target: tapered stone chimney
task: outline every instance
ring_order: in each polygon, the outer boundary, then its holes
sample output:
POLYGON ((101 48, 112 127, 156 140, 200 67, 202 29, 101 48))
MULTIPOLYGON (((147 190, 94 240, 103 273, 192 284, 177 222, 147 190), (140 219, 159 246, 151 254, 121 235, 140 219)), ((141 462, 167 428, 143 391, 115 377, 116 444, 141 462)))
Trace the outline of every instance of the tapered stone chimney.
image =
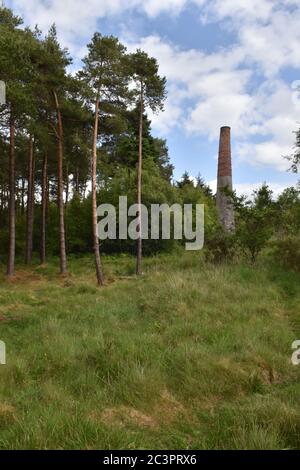
POLYGON ((231 128, 227 126, 221 128, 220 135, 218 169, 217 192, 217 206, 219 221, 226 231, 235 231, 234 211, 232 202, 226 190, 232 191, 233 187, 232 180, 231 149, 231 128))

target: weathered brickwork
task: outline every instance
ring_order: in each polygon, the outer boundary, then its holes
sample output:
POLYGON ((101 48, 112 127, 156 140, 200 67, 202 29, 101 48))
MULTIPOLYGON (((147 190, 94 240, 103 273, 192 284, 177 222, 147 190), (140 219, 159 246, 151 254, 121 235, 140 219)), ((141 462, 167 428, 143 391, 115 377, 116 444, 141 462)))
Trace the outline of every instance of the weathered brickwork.
POLYGON ((219 155, 218 168, 218 178, 225 176, 232 176, 231 155, 231 131, 230 127, 222 127, 220 133, 219 155))
POLYGON ((232 181, 231 147, 231 128, 226 126, 221 128, 220 135, 218 169, 217 199, 217 206, 219 221, 226 231, 234 231, 235 227, 234 214, 234 209, 230 197, 226 193, 226 189, 233 190, 232 181))

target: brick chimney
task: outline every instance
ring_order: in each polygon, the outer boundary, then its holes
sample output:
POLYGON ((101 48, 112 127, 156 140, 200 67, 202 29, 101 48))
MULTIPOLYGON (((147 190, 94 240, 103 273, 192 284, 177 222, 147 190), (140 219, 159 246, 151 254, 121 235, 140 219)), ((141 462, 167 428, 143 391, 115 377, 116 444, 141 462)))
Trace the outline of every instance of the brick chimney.
POLYGON ((231 190, 233 189, 232 180, 231 150, 231 131, 230 127, 226 126, 221 128, 220 135, 218 169, 217 196, 217 206, 219 221, 226 231, 234 231, 235 227, 234 212, 231 200, 226 193, 226 189, 231 190))

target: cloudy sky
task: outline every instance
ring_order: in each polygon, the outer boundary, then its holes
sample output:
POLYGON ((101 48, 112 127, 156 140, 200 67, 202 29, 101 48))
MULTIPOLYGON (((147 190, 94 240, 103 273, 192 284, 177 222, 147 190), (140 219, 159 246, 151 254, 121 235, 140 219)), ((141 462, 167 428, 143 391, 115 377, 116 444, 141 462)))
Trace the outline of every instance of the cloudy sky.
POLYGON ((300 85, 300 0, 63 0, 6 0, 6 5, 22 16, 26 24, 37 25, 45 31, 55 21, 61 42, 71 50, 77 68, 86 51, 85 46, 95 31, 117 35, 130 51, 140 47, 159 60, 161 74, 168 78, 168 97, 164 113, 153 117, 153 130, 156 135, 167 138, 172 161, 175 166, 175 177, 179 178, 186 169, 194 177, 200 172, 213 187, 216 175, 219 128, 223 125, 230 125, 232 129, 234 183, 239 192, 248 192, 266 180, 277 194, 282 188, 295 184, 297 177, 287 172, 289 164, 282 156, 292 153, 295 139, 294 131, 300 126, 300 94, 296 91, 298 79, 300 85))

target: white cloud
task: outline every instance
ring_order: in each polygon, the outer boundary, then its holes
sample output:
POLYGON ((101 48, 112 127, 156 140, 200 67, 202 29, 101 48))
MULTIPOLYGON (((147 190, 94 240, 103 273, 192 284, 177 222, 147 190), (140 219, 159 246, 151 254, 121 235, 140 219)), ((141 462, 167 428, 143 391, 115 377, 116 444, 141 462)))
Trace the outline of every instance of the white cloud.
POLYGON ((272 167, 280 171, 286 171, 290 166, 289 162, 283 157, 291 154, 295 139, 294 131, 297 127, 297 119, 299 115, 299 108, 293 100, 292 90, 286 84, 280 80, 270 81, 266 80, 253 97, 253 106, 256 111, 252 117, 252 132, 258 136, 264 137, 264 141, 258 143, 250 142, 239 142, 237 148, 239 158, 254 165, 262 165, 272 167))
POLYGON ((165 113, 153 118, 153 126, 163 134, 175 126, 185 128, 188 133, 206 135, 211 139, 217 139, 221 125, 231 125, 233 132, 233 137, 236 143, 236 156, 252 165, 271 167, 279 171, 286 171, 290 164, 282 157, 291 154, 295 138, 293 132, 297 127, 297 121, 299 117, 299 102, 293 99, 293 89, 278 78, 265 77, 261 85, 249 91, 253 71, 247 63, 241 68, 244 56, 239 45, 230 49, 210 54, 197 50, 184 51, 169 43, 163 42, 157 35, 141 39, 138 43, 130 44, 131 48, 141 47, 157 58, 160 64, 160 72, 168 77, 170 91, 165 113), (253 138, 264 138, 263 142, 253 143, 253 138))
POLYGON ((283 67, 291 66, 298 67, 300 59, 300 50, 299 46, 300 34, 299 24, 300 18, 300 8, 293 13, 286 11, 279 11, 274 13, 269 23, 265 24, 255 23, 251 24, 247 24, 241 29, 239 33, 241 44, 249 60, 259 65, 263 72, 268 77, 276 75, 283 67))
POLYGON ((19 13, 23 14, 27 23, 37 23, 44 31, 55 21, 62 40, 75 56, 80 57, 84 54, 83 42, 89 39, 96 27, 98 19, 135 9, 142 11, 152 18, 163 12, 176 15, 190 4, 199 5, 199 16, 205 21, 221 22, 221 27, 230 29, 237 36, 234 45, 208 53, 200 49, 185 50, 154 35, 133 40, 131 31, 126 41, 130 49, 140 47, 159 60, 160 73, 167 76, 169 92, 165 113, 152 117, 155 129, 164 135, 173 128, 179 127, 189 133, 206 135, 211 139, 217 139, 220 125, 232 125, 238 157, 256 165, 262 165, 285 171, 288 164, 281 156, 291 153, 295 137, 292 132, 298 127, 300 104, 293 99, 292 89, 280 78, 279 72, 290 66, 299 68, 300 60, 300 0, 126 0, 73 0, 11 0, 10 4, 19 13), (259 75, 261 84, 254 89, 252 79, 259 75))
POLYGON ((185 0, 146 0, 148 1, 143 1, 139 2, 147 14, 151 17, 157 16, 160 12, 166 11, 170 12, 174 14, 178 14, 185 6, 188 2, 185 0))
POLYGON ((274 6, 275 1, 269 0, 253 0, 249 1, 237 0, 213 0, 205 2, 206 9, 205 10, 205 15, 203 15, 203 19, 213 21, 228 18, 233 18, 240 21, 245 20, 250 21, 254 19, 266 20, 269 18, 274 6))
POLYGON ((249 95, 235 93, 237 94, 226 94, 219 96, 210 97, 202 102, 200 102, 192 112, 186 123, 186 129, 190 132, 195 132, 204 134, 208 134, 211 139, 218 138, 220 126, 227 125, 232 127, 236 135, 242 134, 245 128, 241 119, 246 114, 251 102, 251 98, 249 95))
POLYGON ((219 21, 226 19, 230 21, 230 27, 238 33, 241 45, 250 60, 256 61, 271 71, 276 71, 283 63, 298 64, 300 54, 298 45, 300 36, 299 23, 300 8, 298 0, 253 0, 249 1, 241 0, 125 0, 84 0, 30 0, 9 0, 8 5, 13 7, 15 11, 24 16, 25 21, 32 25, 38 24, 43 30, 47 30, 54 21, 61 36, 72 50, 79 40, 88 36, 95 30, 98 19, 111 16, 135 9, 144 12, 152 18, 164 12, 173 15, 180 13, 183 9, 193 4, 199 7, 199 15, 205 16, 208 21, 219 21), (270 45, 276 54, 269 54, 270 45), (294 7, 294 11, 290 11, 287 7, 294 7))
POLYGON ((275 140, 271 140, 257 144, 249 142, 242 143, 237 146, 237 153, 239 158, 244 161, 252 165, 273 167, 279 171, 287 171, 291 164, 283 157, 290 154, 291 150, 290 146, 285 146, 281 144, 275 140))
POLYGON ((67 41, 72 49, 72 43, 76 43, 78 38, 83 36, 90 35, 95 30, 98 19, 105 17, 116 15, 135 8, 145 12, 149 17, 154 17, 161 13, 166 11, 172 14, 178 14, 191 0, 105 0, 11 0, 8 5, 13 7, 14 11, 22 15, 27 23, 33 25, 38 24, 42 30, 47 30, 52 23, 55 22, 60 33, 67 41))
POLYGON ((244 91, 251 76, 251 70, 234 70, 235 66, 242 58, 239 48, 235 48, 210 54, 205 54, 201 51, 192 49, 186 51, 163 41, 157 36, 150 36, 141 39, 137 42, 127 44, 130 51, 140 47, 159 60, 160 68, 160 73, 167 76, 169 85, 169 95, 166 107, 167 113, 153 118, 153 125, 161 131, 165 130, 168 119, 190 132, 200 133, 215 138, 219 131, 219 127, 225 123, 236 128, 240 126, 241 114, 246 116, 251 106, 251 96, 244 91), (196 103, 186 113, 186 100, 196 103), (176 107, 175 116, 173 113, 176 107))
POLYGON ((170 84, 168 92, 168 98, 165 104, 164 108, 164 112, 160 112, 159 114, 153 114, 149 109, 148 114, 153 126, 158 133, 162 136, 164 136, 174 128, 183 126, 183 121, 184 111, 182 105, 182 101, 187 94, 184 89, 180 89, 180 87, 175 84, 170 84))
MULTIPOLYGON (((253 183, 242 183, 234 184, 234 188, 236 192, 239 197, 243 196, 247 196, 249 198, 253 198, 253 192, 261 187, 263 183, 266 183, 273 192, 273 196, 275 199, 288 187, 292 186, 291 184, 289 185, 281 184, 276 182, 264 181, 253 183)), ((214 193, 216 193, 217 187, 217 181, 216 179, 209 182, 208 184, 214 193)))
POLYGON ((251 74, 250 70, 232 70, 224 71, 222 65, 220 70, 211 72, 206 74, 205 73, 196 78, 196 80, 192 80, 189 84, 189 89, 193 95, 212 97, 221 97, 225 95, 238 94, 242 94, 250 78, 251 74))
MULTIPOLYGON (((179 46, 164 41, 157 35, 153 35, 137 39, 134 41, 131 37, 127 38, 124 33, 124 39, 127 44, 129 50, 133 50, 138 47, 142 48, 150 54, 159 60, 160 68, 161 73, 168 76, 168 80, 173 80, 189 84, 196 83, 206 73, 214 74, 218 71, 223 73, 234 70, 242 62, 243 56, 243 51, 238 47, 233 47, 226 50, 222 49, 214 53, 208 54, 199 49, 182 50, 179 46)), ((243 80, 245 80, 245 72, 242 72, 243 80)))

